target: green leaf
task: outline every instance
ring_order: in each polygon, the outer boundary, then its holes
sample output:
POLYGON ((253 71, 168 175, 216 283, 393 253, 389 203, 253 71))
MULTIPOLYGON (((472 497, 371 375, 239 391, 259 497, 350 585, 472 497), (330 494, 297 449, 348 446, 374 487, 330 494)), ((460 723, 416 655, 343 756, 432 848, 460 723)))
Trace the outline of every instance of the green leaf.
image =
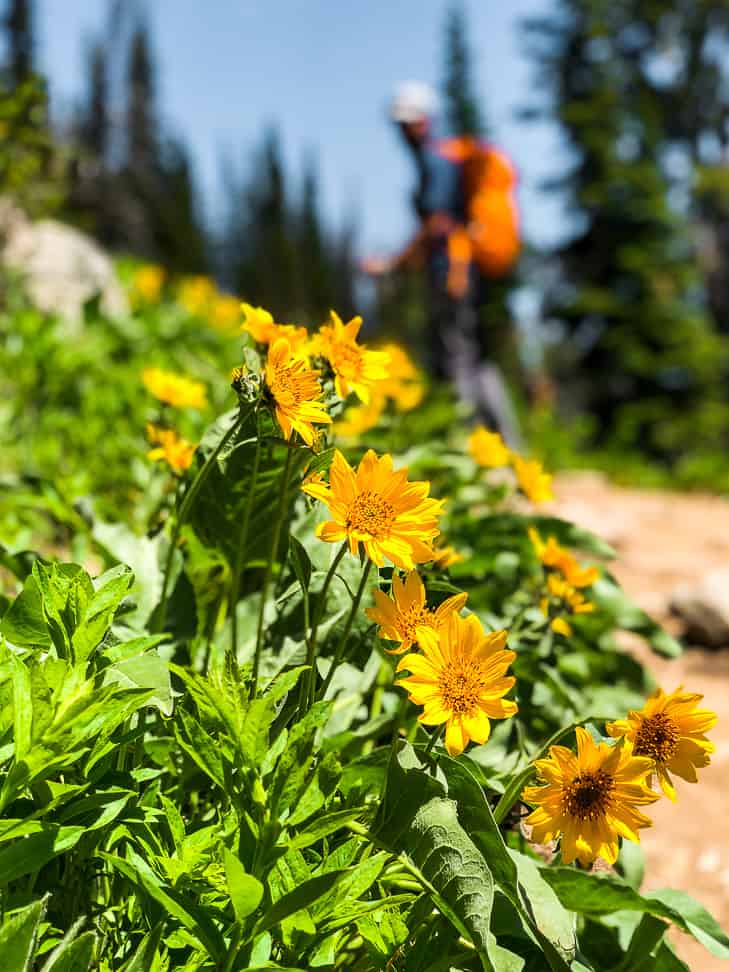
POLYGON ((31 903, 16 914, 6 918, 0 927, 0 951, 3 972, 30 972, 40 922, 45 912, 48 896, 45 898, 31 903))
POLYGON ((41 972, 87 972, 91 969, 96 938, 93 932, 88 931, 76 937, 77 925, 64 936, 60 944, 55 948, 42 968, 41 972))
POLYGON ((312 565, 308 555, 302 544, 292 535, 289 539, 289 557, 294 571, 303 591, 308 593, 312 570, 312 565))
POLYGON ((100 576, 96 582, 96 590, 86 606, 81 620, 72 637, 72 644, 75 660, 80 661, 87 660, 101 642, 109 629, 119 605, 130 589, 134 581, 134 576, 130 568, 124 565, 118 565, 100 576))
POLYGON ((27 579, 22 590, 14 600, 5 614, 0 625, 0 632, 13 644, 20 647, 30 647, 49 648, 53 643, 43 613, 41 592, 36 579, 31 575, 27 579))
POLYGON ((310 846, 329 834, 334 833, 347 824, 356 820, 361 817, 364 810, 364 807, 354 807, 325 814, 317 818, 304 829, 291 838, 290 847, 301 849, 310 846))
POLYGON ((123 659, 107 667, 104 671, 103 685, 117 684, 130 689, 139 689, 151 691, 146 704, 157 708, 166 717, 171 716, 173 709, 172 691, 169 670, 165 661, 154 650, 143 654, 123 659))
POLYGON ((489 931, 494 895, 493 877, 486 862, 459 822, 456 802, 435 796, 418 810, 413 819, 406 839, 397 849, 405 851, 437 893, 439 899, 438 906, 459 931, 471 940, 481 956, 488 961, 489 931))
POLYGON ((207 776, 222 789, 225 790, 225 777, 222 758, 219 748, 212 738, 192 716, 183 709, 179 709, 178 718, 181 725, 175 724, 175 735, 181 747, 207 776))
POLYGON ((316 876, 305 881, 289 893, 283 895, 262 917, 254 930, 256 935, 273 928, 290 915, 307 908, 328 892, 338 881, 350 873, 348 869, 342 869, 316 876))
POLYGON ((227 885, 237 920, 241 922, 257 909, 263 897, 264 888, 260 881, 246 872, 241 862, 228 848, 224 846, 223 854, 227 885))
POLYGON ((584 914, 606 914, 622 910, 638 911, 669 920, 701 942, 711 953, 723 958, 729 958, 729 938, 716 921, 701 905, 684 892, 672 890, 655 891, 643 897, 628 884, 614 877, 586 874, 572 869, 563 868, 545 868, 543 872, 544 879, 552 886, 563 905, 569 909, 584 914))
POLYGON ((161 922, 146 935, 132 956, 124 964, 118 972, 151 972, 157 956, 157 951, 165 923, 161 922))
POLYGON ((44 824, 41 832, 29 835, 0 850, 0 887, 24 875, 36 873, 51 860, 75 846, 86 832, 86 828, 73 826, 63 827, 53 824, 44 824))

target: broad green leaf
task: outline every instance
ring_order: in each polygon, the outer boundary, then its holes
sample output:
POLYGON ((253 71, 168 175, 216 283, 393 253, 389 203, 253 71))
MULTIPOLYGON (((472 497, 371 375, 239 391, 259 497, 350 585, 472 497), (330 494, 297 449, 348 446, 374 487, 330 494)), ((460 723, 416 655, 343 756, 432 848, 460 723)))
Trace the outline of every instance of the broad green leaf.
POLYGON ((39 833, 31 834, 0 850, 0 886, 4 886, 22 876, 28 874, 35 874, 52 859, 74 847, 86 832, 86 828, 73 826, 65 827, 47 823, 39 833))
POLYGON ((256 911, 263 897, 264 888, 260 881, 246 872, 241 862, 228 848, 224 846, 223 855, 227 886, 237 920, 242 921, 256 911))
POLYGON ((364 810, 364 807, 355 807, 329 813, 317 818, 305 828, 297 832, 290 840, 290 847, 300 849, 310 846, 329 834, 334 833, 347 824, 356 820, 361 817, 364 810))
POLYGON ((50 648, 52 641, 43 613, 41 591, 35 578, 31 575, 26 579, 23 589, 11 604, 0 624, 0 631, 11 643, 20 647, 29 647, 50 648))
POLYGON ((488 961, 489 930, 494 891, 493 877, 486 862, 459 822, 456 802, 440 797, 434 797, 419 809, 413 819, 407 835, 396 849, 406 852, 438 894, 440 907, 444 901, 447 905, 446 915, 451 921, 457 919, 456 926, 460 932, 464 929, 480 955, 488 961))
POLYGON ((24 759, 31 747, 33 715, 33 708, 31 698, 31 680, 28 668, 15 655, 11 655, 13 694, 14 744, 14 755, 16 763, 24 759))
POLYGON ((222 758, 219 750, 214 741, 196 720, 188 713, 184 709, 180 709, 178 715, 179 724, 175 723, 175 734, 179 744, 204 773, 224 791, 226 784, 222 758))
POLYGON ((669 920, 701 942, 711 953, 723 958, 729 958, 729 938, 716 921, 701 905, 684 892, 671 890, 655 891, 648 895, 641 895, 626 883, 615 877, 593 875, 562 867, 558 868, 544 868, 543 877, 553 888, 565 907, 583 914, 608 914, 615 911, 628 910, 638 911, 669 920))
POLYGON ((292 535, 289 539, 289 557, 295 574, 303 591, 308 592, 312 571, 312 565, 308 555, 302 544, 292 535))
MULTIPOLYGON (((0 926, 0 951, 3 972, 30 972, 39 926, 46 909, 47 897, 30 904, 16 914, 6 918, 0 926)), ((6 883, 0 877, 0 884, 6 883)))
POLYGON ((130 568, 124 565, 118 565, 100 576, 96 582, 96 590, 86 605, 81 619, 72 637, 72 645, 76 661, 85 661, 99 645, 110 627, 117 609, 133 584, 134 576, 130 568))
POLYGON ((87 931, 75 937, 72 933, 67 934, 61 942, 53 951, 40 972, 87 972, 91 969, 96 938, 93 932, 87 931))
POLYGON ((103 685, 117 684, 125 688, 146 690, 151 692, 147 700, 147 705, 157 707, 164 716, 169 717, 173 711, 172 691, 169 670, 164 660, 154 650, 135 656, 126 658, 107 667, 104 671, 103 685))

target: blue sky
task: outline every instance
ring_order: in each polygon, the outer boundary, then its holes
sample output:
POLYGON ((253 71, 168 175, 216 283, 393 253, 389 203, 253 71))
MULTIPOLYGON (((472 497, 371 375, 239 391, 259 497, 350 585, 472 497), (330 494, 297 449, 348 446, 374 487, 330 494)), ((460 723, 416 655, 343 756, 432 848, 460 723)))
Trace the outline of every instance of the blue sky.
MULTIPOLYGON (((398 246, 413 226, 407 199, 414 179, 411 164, 387 119, 387 103, 394 85, 404 78, 418 78, 437 86, 442 76, 442 36, 447 0, 369 0, 363 2, 319 0, 139 0, 153 29, 159 72, 160 99, 167 126, 186 136, 194 154, 198 177, 212 208, 219 195, 221 150, 246 159, 267 124, 277 122, 291 172, 299 173, 307 153, 317 153, 321 169, 323 205, 330 222, 341 222, 351 206, 359 213, 362 251, 387 252, 398 246)), ((467 4, 477 85, 496 141, 512 155, 520 172, 520 198, 526 235, 536 243, 547 243, 559 236, 560 211, 555 201, 545 198, 537 189, 539 181, 555 171, 563 158, 556 133, 548 125, 527 126, 515 121, 514 110, 531 99, 531 66, 522 55, 517 26, 521 17, 550 9, 553 0, 470 0, 467 4)), ((81 91, 84 44, 106 21, 107 0, 38 0, 40 62, 49 75, 56 106, 67 110, 81 91)))

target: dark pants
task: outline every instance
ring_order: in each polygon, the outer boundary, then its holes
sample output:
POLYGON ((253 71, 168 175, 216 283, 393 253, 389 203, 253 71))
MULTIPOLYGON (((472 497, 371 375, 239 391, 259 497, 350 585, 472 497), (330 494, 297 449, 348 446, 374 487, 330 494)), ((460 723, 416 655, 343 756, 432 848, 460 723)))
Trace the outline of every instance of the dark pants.
POLYGON ((488 361, 479 316, 485 282, 473 267, 467 292, 458 299, 447 293, 446 274, 439 266, 430 268, 429 279, 430 290, 429 341, 430 369, 435 377, 452 382, 460 399, 471 407, 477 420, 491 429, 499 432, 509 445, 517 449, 521 445, 518 424, 501 371, 496 363, 488 361))

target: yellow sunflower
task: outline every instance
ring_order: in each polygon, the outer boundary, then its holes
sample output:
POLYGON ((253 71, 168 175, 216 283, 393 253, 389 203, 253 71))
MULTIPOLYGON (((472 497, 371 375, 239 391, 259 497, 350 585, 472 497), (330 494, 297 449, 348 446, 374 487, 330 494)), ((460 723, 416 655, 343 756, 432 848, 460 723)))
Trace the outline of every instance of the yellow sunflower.
POLYGON ((483 745, 490 736, 490 719, 512 717, 518 710, 516 702, 502 698, 515 684, 515 679, 504 674, 517 655, 513 651, 503 649, 509 632, 503 630, 487 634, 475 614, 464 618, 453 611, 437 631, 438 637, 421 643, 423 654, 409 653, 400 660, 396 671, 408 670, 410 674, 395 683, 405 688, 411 701, 425 708, 417 720, 426 725, 445 725, 445 745, 449 755, 456 756, 463 752, 470 740, 483 745))
POLYGON ((330 470, 329 487, 319 475, 308 478, 301 487, 304 492, 327 505, 333 519, 317 526, 317 537, 333 543, 347 539, 351 552, 357 554, 361 542, 369 558, 380 568, 387 557, 397 567, 410 570, 417 564, 433 560, 432 542, 439 533, 438 522, 444 501, 427 497, 431 485, 427 482, 408 482, 406 468, 394 472, 392 458, 389 454, 379 457, 371 449, 363 456, 356 473, 337 449, 330 470))
POLYGON ((609 864, 615 863, 618 855, 618 836, 639 842, 639 829, 651 826, 651 821, 636 808, 653 802, 659 797, 646 785, 646 777, 653 767, 650 759, 635 756, 629 746, 595 742, 589 732, 579 726, 576 730, 577 754, 563 746, 551 746, 548 758, 536 760, 535 765, 538 775, 546 785, 525 787, 521 799, 537 808, 524 821, 532 827, 531 838, 535 843, 547 843, 561 835, 561 852, 563 863, 568 864, 577 859, 585 867, 601 856, 609 864))
POLYGON ((488 430, 484 426, 478 425, 469 436, 468 441, 469 452, 476 463, 480 466, 490 468, 503 467, 509 463, 511 455, 510 451, 499 434, 488 430))
POLYGON ((389 354, 387 352, 367 350, 365 346, 357 343, 357 336, 362 324, 362 317, 356 316, 345 325, 333 309, 330 313, 331 324, 322 325, 314 343, 315 349, 326 358, 334 372, 336 393, 345 400, 352 391, 362 401, 368 403, 372 385, 388 377, 389 354))
POLYGON ((257 344, 271 345, 281 338, 287 338, 293 352, 301 352, 310 337, 306 328, 288 324, 281 324, 275 323, 272 315, 261 307, 255 307, 244 302, 240 306, 245 316, 245 320, 241 329, 250 334, 257 344))
POLYGON ((520 488, 532 503, 538 504, 555 499, 552 489, 552 476, 544 471, 541 463, 537 460, 526 460, 516 454, 512 454, 512 462, 520 488))
POLYGON ((445 570, 453 565, 464 561, 464 556, 457 551, 453 546, 448 545, 446 546, 435 546, 434 553, 433 565, 435 569, 445 570))
POLYGON ((240 305, 238 299, 231 295, 223 295, 216 296, 212 303, 210 310, 210 320, 213 326, 222 331, 231 330, 237 327, 240 317, 240 305))
POLYGON ((184 472, 191 466, 196 446, 179 436, 174 430, 161 428, 151 424, 147 424, 147 434, 150 444, 154 446, 147 454, 149 459, 166 461, 170 468, 176 472, 184 472))
POLYGON ((205 313, 216 294, 216 286, 210 278, 203 275, 197 275, 183 278, 178 289, 178 300, 191 315, 201 315, 205 313))
POLYGON ((380 625, 378 633, 380 638, 398 643, 398 648, 386 649, 389 654, 400 655, 416 644, 420 645, 437 643, 437 634, 451 613, 460 611, 469 596, 465 593, 456 594, 446 599, 435 609, 428 608, 426 604, 425 588, 417 571, 411 571, 403 581, 395 574, 392 581, 392 597, 387 596, 380 590, 374 590, 375 607, 366 608, 365 614, 380 625))
POLYGON ((398 411, 406 412, 412 410, 418 406, 422 400, 425 389, 423 379, 416 366, 406 350, 400 345, 393 342, 380 346, 377 350, 388 355, 387 370, 387 376, 376 383, 375 393, 391 400, 395 405, 398 411))
POLYGON ((158 303, 165 277, 165 272, 163 268, 156 265, 150 264, 140 267, 134 274, 132 285, 132 295, 134 300, 149 304, 158 303))
POLYGON ((318 437, 312 423, 327 424, 332 421, 324 406, 319 400, 321 393, 321 386, 318 379, 319 372, 311 370, 301 358, 293 357, 289 340, 279 337, 269 349, 265 367, 265 383, 274 402, 276 418, 286 439, 290 439, 293 431, 297 431, 307 445, 312 446, 318 437))
POLYGON ((334 425, 332 430, 334 434, 346 438, 357 439, 359 436, 377 426, 382 416, 385 406, 385 399, 379 395, 373 395, 367 404, 358 403, 348 406, 334 425))
POLYGON ((143 370, 142 379, 145 386, 149 392, 162 402, 177 407, 203 408, 207 405, 206 390, 203 384, 157 367, 150 367, 143 370))
POLYGON ((540 560, 545 567, 560 571, 568 584, 575 588, 582 588, 590 586, 599 579, 599 570, 595 567, 582 567, 570 551, 561 546, 554 536, 549 536, 545 544, 536 528, 530 527, 527 532, 540 560))
POLYGON ((611 737, 623 737, 631 744, 635 755, 650 759, 663 791, 672 801, 676 801, 676 793, 668 770, 689 782, 697 782, 696 769, 709 765, 711 754, 716 746, 703 734, 716 724, 717 716, 712 710, 696 708, 704 696, 700 694, 682 692, 680 687, 668 695, 661 689, 656 690, 647 700, 642 710, 629 712, 627 719, 608 723, 605 728, 611 737))

